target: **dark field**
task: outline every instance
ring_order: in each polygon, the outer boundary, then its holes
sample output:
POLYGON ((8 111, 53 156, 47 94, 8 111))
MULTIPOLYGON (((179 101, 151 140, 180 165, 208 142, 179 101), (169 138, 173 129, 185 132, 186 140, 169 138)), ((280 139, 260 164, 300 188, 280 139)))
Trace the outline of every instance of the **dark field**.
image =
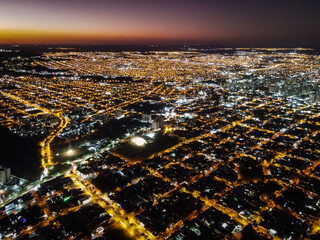
POLYGON ((6 127, 0 126, 0 164, 11 168, 12 174, 16 175, 20 177, 29 179, 33 179, 37 178, 40 174, 41 170, 40 165, 40 158, 41 160, 39 141, 42 138, 22 138, 9 130, 6 127))
POLYGON ((163 134, 155 136, 155 137, 153 141, 148 142, 145 146, 141 147, 134 145, 130 140, 125 142, 117 147, 117 148, 113 150, 113 152, 127 158, 132 161, 136 161, 143 160, 156 153, 162 151, 175 145, 179 143, 179 139, 177 137, 173 137, 168 135, 161 135, 163 134))

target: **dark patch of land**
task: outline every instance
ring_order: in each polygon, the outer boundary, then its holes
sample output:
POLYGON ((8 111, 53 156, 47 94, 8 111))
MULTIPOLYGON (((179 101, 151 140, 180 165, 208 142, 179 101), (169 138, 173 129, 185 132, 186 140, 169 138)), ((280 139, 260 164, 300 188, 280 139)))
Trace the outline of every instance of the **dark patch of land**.
POLYGON ((154 140, 149 142, 145 146, 141 147, 134 145, 130 140, 125 142, 121 144, 113 150, 113 152, 119 155, 129 159, 133 161, 143 160, 152 155, 158 152, 162 151, 171 147, 179 143, 179 139, 176 137, 168 135, 159 134, 154 138, 154 140))
POLYGON ((35 179, 39 176, 41 171, 40 166, 41 162, 41 158, 39 142, 40 141, 39 137, 33 137, 23 138, 15 134, 5 127, 0 126, 0 164, 11 168, 12 174, 25 178, 30 179, 35 179))
POLYGON ((102 239, 106 239, 115 240, 119 239, 126 240, 130 240, 133 238, 130 238, 126 232, 119 228, 115 228, 117 229, 111 229, 104 234, 102 239))
POLYGON ((132 109, 133 109, 138 112, 148 113, 152 113, 154 111, 156 112, 163 111, 165 107, 170 107, 170 105, 162 103, 153 103, 146 101, 141 101, 143 102, 134 103, 127 106, 122 109, 130 111, 132 109))

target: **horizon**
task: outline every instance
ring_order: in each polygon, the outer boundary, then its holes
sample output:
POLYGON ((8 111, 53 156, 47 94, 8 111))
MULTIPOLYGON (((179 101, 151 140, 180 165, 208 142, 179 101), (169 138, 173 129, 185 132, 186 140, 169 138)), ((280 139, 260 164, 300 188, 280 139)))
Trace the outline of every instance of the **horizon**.
POLYGON ((289 50, 298 50, 303 51, 308 50, 320 50, 320 44, 316 45, 309 45, 303 46, 296 44, 272 44, 265 44, 261 45, 257 44, 246 45, 236 44, 201 44, 179 43, 118 43, 106 43, 102 44, 90 43, 37 43, 24 43, 20 44, 14 43, 0 43, 0 47, 5 48, 11 47, 24 48, 54 48, 61 49, 65 48, 65 50, 76 49, 81 50, 79 49, 88 50, 92 49, 96 50, 100 48, 129 48, 134 50, 139 48, 150 49, 164 49, 164 51, 180 51, 178 50, 185 51, 186 49, 209 50, 265 50, 276 49, 280 51, 289 50))

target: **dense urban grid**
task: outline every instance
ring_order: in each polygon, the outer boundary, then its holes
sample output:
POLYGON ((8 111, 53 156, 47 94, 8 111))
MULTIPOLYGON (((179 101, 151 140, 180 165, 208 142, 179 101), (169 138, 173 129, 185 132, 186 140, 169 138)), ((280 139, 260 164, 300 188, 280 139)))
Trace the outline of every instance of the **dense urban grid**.
POLYGON ((0 125, 22 139, 32 139, 39 150, 39 159, 24 159, 37 165, 31 176, 21 175, 20 164, 1 167, 0 232, 1 239, 199 239, 320 239, 320 93, 320 55, 313 49, 218 49, 185 47, 176 51, 86 51, 82 49, 54 48, 25 54, 18 46, 7 46, 0 49, 0 125))

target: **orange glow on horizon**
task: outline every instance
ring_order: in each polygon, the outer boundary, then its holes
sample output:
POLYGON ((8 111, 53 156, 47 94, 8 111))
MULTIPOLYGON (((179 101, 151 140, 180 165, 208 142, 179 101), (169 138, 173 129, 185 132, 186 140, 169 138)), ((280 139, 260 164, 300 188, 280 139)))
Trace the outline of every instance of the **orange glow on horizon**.
MULTIPOLYGON (((185 41, 185 38, 182 36, 172 36, 172 38, 164 37, 159 34, 155 33, 139 33, 131 34, 109 33, 85 33, 81 32, 59 31, 19 30, 0 30, 0 44, 57 44, 64 43, 68 44, 105 43, 142 43, 165 42, 174 42, 185 41)), ((192 41, 198 39, 189 39, 192 41)))

